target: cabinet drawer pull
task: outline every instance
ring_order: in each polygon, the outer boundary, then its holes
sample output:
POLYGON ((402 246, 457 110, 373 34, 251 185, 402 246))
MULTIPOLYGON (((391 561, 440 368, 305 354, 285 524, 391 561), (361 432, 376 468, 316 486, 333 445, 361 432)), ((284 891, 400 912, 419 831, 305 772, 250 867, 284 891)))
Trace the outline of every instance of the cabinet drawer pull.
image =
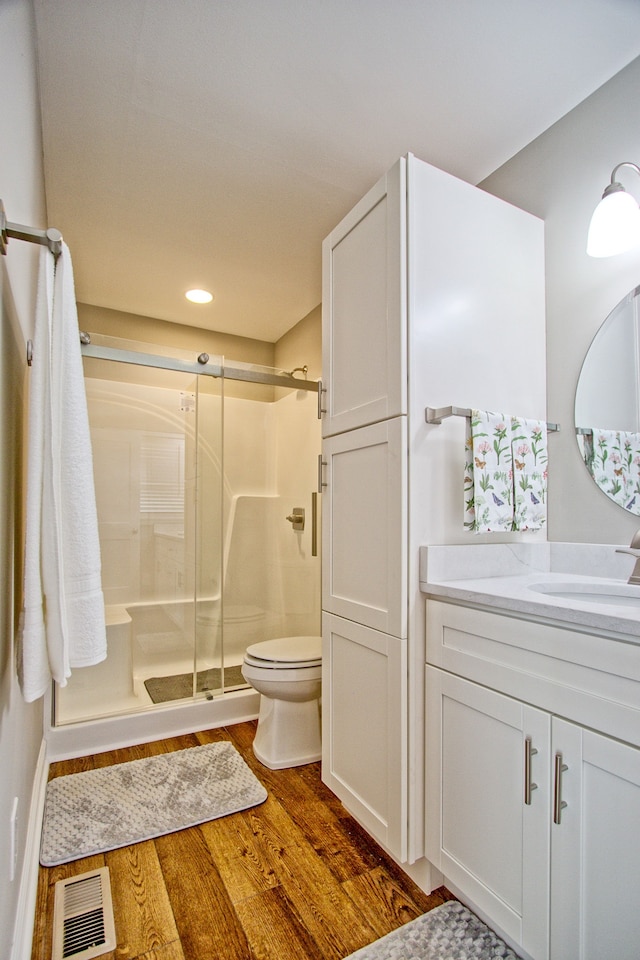
POLYGON ((538 785, 531 780, 532 772, 531 758, 537 754, 538 750, 532 746, 532 741, 531 737, 525 737, 524 778, 524 804, 529 805, 532 803, 531 796, 532 791, 536 789, 538 785))
POLYGON ((562 774, 569 769, 567 765, 563 763, 563 758, 561 753, 557 753, 555 757, 554 801, 553 810, 553 821, 556 825, 561 823, 561 812, 568 804, 562 800, 562 774))

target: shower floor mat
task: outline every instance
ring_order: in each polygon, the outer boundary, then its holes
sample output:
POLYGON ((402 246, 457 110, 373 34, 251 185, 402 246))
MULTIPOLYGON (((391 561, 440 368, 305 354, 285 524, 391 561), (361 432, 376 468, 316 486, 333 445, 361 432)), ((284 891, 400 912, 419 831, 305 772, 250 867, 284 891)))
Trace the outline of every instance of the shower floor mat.
POLYGON ((222 741, 56 778, 47 783, 40 855, 41 865, 50 867, 167 834, 253 807, 265 801, 268 793, 230 742, 222 741))
MULTIPOLYGON (((193 696, 193 673, 189 672, 172 676, 147 678, 144 682, 145 687, 153 703, 162 703, 178 699, 185 699, 193 696)), ((222 689, 221 668, 211 668, 197 673, 196 678, 196 692, 200 693, 222 689)), ((241 673, 241 666, 224 667, 224 690, 249 686, 241 673)))

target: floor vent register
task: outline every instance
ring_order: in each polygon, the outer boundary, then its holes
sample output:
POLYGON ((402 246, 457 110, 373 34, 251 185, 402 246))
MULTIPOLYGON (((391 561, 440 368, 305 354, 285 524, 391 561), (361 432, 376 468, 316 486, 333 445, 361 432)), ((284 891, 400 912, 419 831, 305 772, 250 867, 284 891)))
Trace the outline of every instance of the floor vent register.
POLYGON ((109 873, 108 866, 57 882, 55 888, 52 960, 65 960, 69 958, 76 960, 89 960, 116 949, 116 941, 109 873))

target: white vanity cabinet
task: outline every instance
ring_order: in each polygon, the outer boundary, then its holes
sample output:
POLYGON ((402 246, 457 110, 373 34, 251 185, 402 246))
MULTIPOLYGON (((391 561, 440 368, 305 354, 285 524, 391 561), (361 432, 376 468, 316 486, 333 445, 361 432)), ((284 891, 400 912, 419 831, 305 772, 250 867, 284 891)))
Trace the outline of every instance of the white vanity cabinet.
POLYGON ((427 704, 426 768, 427 772, 426 823, 427 855, 454 888, 534 960, 637 960, 640 940, 640 698, 640 650, 631 644, 435 601, 428 601, 427 704))
POLYGON ((323 780, 400 863, 424 859, 423 815, 424 803, 424 606, 420 599, 418 555, 423 544, 450 542, 463 536, 464 422, 426 425, 425 407, 451 404, 503 410, 545 418, 544 258, 542 222, 533 216, 410 155, 399 160, 327 237, 323 245, 323 522, 323 780), (522 357, 527 358, 527 377, 522 377, 522 357))

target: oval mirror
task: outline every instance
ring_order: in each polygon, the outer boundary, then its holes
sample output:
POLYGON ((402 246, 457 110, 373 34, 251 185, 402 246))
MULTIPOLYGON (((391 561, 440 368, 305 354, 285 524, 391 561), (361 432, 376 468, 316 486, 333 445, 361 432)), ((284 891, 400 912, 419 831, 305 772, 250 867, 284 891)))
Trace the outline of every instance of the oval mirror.
POLYGON ((596 334, 585 357, 577 384, 575 404, 575 429, 581 455, 589 472, 599 489, 625 510, 640 516, 640 287, 636 287, 613 309, 596 334))

